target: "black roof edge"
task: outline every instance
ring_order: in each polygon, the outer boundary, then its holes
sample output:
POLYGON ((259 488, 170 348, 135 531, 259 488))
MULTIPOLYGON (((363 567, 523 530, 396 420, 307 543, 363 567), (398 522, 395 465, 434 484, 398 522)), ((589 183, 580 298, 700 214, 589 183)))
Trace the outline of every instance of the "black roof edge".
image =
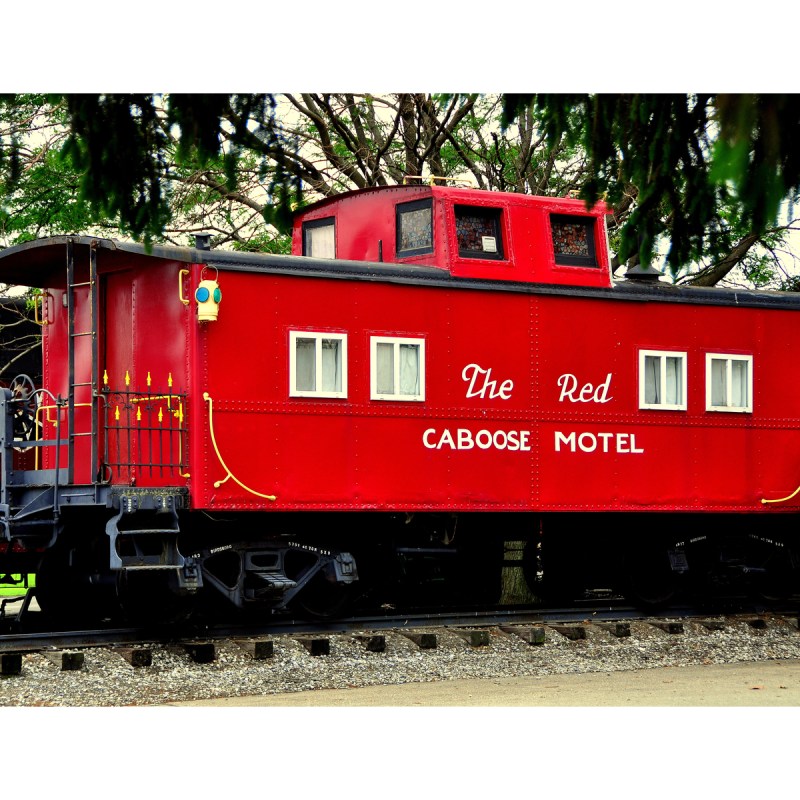
POLYGON ((488 291, 502 291, 533 294, 612 299, 623 301, 688 303, 709 305, 800 310, 800 293, 683 286, 661 282, 617 281, 610 287, 599 288, 453 277, 442 268, 384 262, 348 261, 281 254, 249 253, 160 245, 146 246, 142 244, 85 236, 60 236, 28 242, 0 251, 0 282, 4 259, 18 260, 28 252, 64 245, 71 240, 75 245, 88 247, 94 244, 101 249, 194 264, 201 264, 234 271, 251 271, 278 274, 304 274, 310 277, 387 281, 395 283, 488 291))
POLYGON ((155 244, 148 247, 142 244, 85 236, 60 236, 36 240, 0 250, 0 269, 4 260, 17 258, 29 252, 66 245, 70 241, 78 247, 94 246, 101 249, 194 264, 245 269, 255 269, 269 267, 287 267, 303 269, 303 262, 309 262, 309 269, 329 268, 333 271, 351 270, 358 272, 366 271, 378 273, 397 271, 405 273, 439 275, 447 272, 439 268, 414 265, 399 265, 387 262, 371 262, 322 259, 284 254, 258 253, 202 249, 155 244))

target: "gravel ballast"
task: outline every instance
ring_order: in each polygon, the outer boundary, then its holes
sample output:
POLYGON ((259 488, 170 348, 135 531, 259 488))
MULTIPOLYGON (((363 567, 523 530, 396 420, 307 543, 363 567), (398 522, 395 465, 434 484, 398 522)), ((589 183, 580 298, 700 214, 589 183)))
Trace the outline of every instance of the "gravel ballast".
POLYGON ((695 621, 683 621, 683 633, 673 633, 644 621, 630 622, 630 636, 618 637, 603 625, 585 624, 585 639, 573 640, 547 625, 545 643, 530 645, 519 635, 488 627, 488 644, 475 646, 452 629, 435 629, 437 643, 434 649, 422 649, 407 634, 395 631, 384 633, 386 644, 384 652, 369 652, 364 643, 350 634, 329 635, 329 655, 313 655, 296 636, 274 637, 274 657, 258 661, 234 641, 217 641, 215 661, 196 664, 182 645, 152 645, 152 665, 135 668, 113 648, 85 649, 82 668, 63 670, 57 653, 33 652, 23 655, 21 673, 0 678, 0 706, 42 706, 85 707, 162 705, 170 702, 293 692, 313 689, 392 685, 459 679, 537 676, 711 664, 724 664, 800 658, 800 633, 795 619, 763 616, 759 628, 744 620, 726 620, 721 631, 695 621))

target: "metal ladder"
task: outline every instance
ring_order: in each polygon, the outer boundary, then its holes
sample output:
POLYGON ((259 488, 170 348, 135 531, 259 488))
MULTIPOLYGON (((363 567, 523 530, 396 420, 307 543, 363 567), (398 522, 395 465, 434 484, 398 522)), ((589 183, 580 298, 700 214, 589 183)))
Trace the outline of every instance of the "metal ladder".
POLYGON ((67 276, 66 287, 68 326, 68 401, 67 412, 69 437, 68 444, 67 482, 74 485, 75 445, 76 437, 91 436, 91 479, 94 484, 98 482, 98 406, 94 398, 99 384, 99 346, 97 332, 97 326, 99 315, 99 301, 96 242, 92 242, 89 249, 89 281, 75 282, 74 246, 73 239, 67 241, 67 276), (91 431, 75 432, 75 394, 77 387, 91 386, 91 431), (91 381, 76 381, 75 367, 76 349, 76 342, 80 337, 91 337, 91 381), (85 286, 89 286, 90 324, 90 331, 75 331, 75 290, 85 286))

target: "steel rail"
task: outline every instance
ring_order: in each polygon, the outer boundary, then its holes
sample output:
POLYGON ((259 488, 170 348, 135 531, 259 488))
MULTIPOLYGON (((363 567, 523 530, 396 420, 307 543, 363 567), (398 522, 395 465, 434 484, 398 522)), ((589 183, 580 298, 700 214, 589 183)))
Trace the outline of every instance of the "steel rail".
POLYGON ((381 631, 405 632, 433 628, 464 629, 519 625, 542 626, 563 624, 586 625, 597 623, 640 621, 653 624, 671 621, 734 620, 738 618, 768 615, 799 620, 798 606, 766 609, 763 605, 742 605, 726 611, 685 606, 675 606, 658 613, 646 612, 628 605, 604 603, 590 606, 563 608, 429 611, 391 612, 329 620, 296 619, 284 617, 267 621, 247 621, 212 625, 188 623, 158 626, 102 627, 90 630, 56 630, 12 631, 0 635, 0 652, 28 652, 52 649, 88 648, 106 646, 183 643, 201 640, 249 639, 293 635, 321 635, 354 634, 381 631))

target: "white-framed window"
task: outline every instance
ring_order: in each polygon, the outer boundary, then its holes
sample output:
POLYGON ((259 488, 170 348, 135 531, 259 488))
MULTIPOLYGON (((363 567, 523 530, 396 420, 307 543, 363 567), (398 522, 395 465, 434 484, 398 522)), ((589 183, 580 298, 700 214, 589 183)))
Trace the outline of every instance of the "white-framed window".
POLYGON ((716 353, 706 353, 706 410, 746 413, 752 411, 753 357, 748 355, 736 355, 716 353))
POLYGON ((371 400, 425 401, 425 340, 420 338, 408 338, 381 336, 373 336, 370 341, 371 363, 371 400))
POLYGON ((347 335, 342 333, 302 331, 290 331, 290 397, 314 397, 347 398, 347 335))
POLYGON ((686 392, 687 376, 687 352, 642 350, 639 353, 639 407, 643 409, 674 410, 687 410, 686 392))

